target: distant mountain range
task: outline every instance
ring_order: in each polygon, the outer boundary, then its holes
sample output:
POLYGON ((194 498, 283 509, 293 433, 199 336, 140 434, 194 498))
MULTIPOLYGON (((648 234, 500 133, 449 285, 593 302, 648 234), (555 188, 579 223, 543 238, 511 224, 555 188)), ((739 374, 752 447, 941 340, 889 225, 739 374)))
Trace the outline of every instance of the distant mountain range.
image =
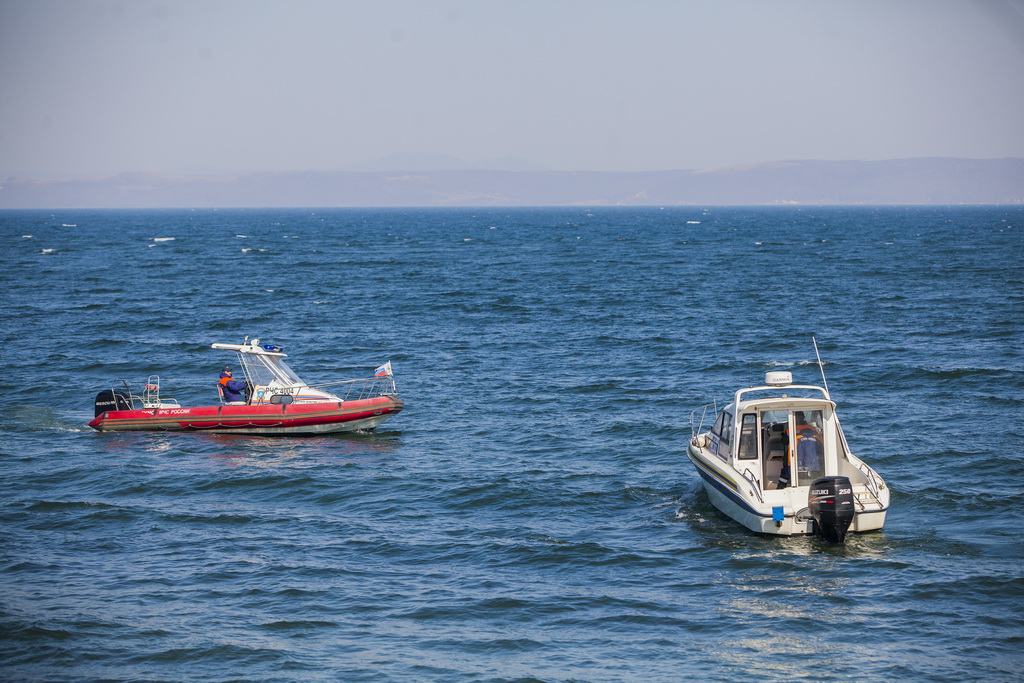
POLYGON ((515 206, 746 205, 861 205, 1024 204, 1024 158, 981 160, 945 158, 918 158, 882 161, 785 161, 719 169, 640 172, 578 172, 473 170, 292 172, 212 176, 179 176, 145 173, 128 173, 91 180, 38 180, 10 178, 0 188, 0 208, 147 208, 515 206))

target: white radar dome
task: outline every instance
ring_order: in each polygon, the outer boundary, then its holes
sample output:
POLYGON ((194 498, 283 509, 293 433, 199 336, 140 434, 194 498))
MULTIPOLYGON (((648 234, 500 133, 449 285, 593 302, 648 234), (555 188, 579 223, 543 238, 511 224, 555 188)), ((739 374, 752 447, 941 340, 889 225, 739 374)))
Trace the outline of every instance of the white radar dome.
POLYGON ((792 384, 792 374, 788 371, 772 371, 765 374, 765 383, 770 386, 786 386, 792 384))

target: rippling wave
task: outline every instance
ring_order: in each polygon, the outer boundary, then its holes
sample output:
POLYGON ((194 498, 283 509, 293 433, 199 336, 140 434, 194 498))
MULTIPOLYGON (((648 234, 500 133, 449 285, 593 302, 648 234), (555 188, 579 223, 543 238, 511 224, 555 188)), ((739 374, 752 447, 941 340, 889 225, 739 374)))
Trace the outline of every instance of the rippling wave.
POLYGON ((1024 372, 1018 347, 1024 322, 1024 210, 999 208, 781 208, 121 211, 0 211, 5 311, 0 328, 9 368, 0 387, 8 402, 0 449, 0 670, 5 680, 515 681, 720 680, 1019 680, 1024 676, 1020 486, 1014 477, 1024 452, 1024 372), (690 411, 782 368, 811 384, 821 379, 810 337, 815 334, 852 449, 876 468, 894 489, 885 531, 855 535, 838 548, 816 539, 754 536, 716 513, 685 456, 690 411), (297 372, 311 380, 361 376, 390 358, 407 409, 372 434, 294 438, 152 433, 98 434, 87 427, 95 394, 119 377, 137 386, 151 373, 183 404, 211 403, 223 357, 209 343, 240 341, 249 334, 284 345, 297 372))

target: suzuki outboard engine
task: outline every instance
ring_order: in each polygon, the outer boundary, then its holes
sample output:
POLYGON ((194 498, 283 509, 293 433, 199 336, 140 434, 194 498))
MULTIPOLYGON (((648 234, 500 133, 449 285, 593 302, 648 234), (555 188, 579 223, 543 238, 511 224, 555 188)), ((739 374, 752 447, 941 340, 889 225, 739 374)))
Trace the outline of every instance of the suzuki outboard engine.
POLYGON ((817 533, 832 543, 842 543, 855 514, 853 488, 848 476, 829 476, 816 479, 810 486, 808 502, 809 509, 815 520, 817 533))
POLYGON ((119 390, 103 390, 97 396, 95 402, 95 417, 99 417, 103 412, 117 410, 129 410, 132 408, 130 399, 126 392, 119 390))

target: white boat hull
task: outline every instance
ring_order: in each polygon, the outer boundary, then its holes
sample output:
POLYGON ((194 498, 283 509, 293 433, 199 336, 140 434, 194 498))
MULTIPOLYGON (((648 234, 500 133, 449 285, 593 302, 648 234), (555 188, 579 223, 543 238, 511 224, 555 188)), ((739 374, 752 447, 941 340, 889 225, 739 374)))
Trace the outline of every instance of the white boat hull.
MULTIPOLYGON (((816 533, 815 523, 807 508, 809 486, 797 486, 779 490, 755 491, 755 485, 724 464, 707 450, 698 448, 691 443, 688 447, 688 455, 700 475, 703 487, 712 505, 723 514, 753 532, 780 536, 808 535, 816 533), (781 507, 781 516, 775 511, 781 507)), ((877 530, 883 527, 887 510, 879 502, 880 509, 863 509, 857 511, 849 528, 849 532, 863 532, 877 530)))
POLYGON ((753 512, 739 505, 735 501, 704 481, 704 488, 710 501, 719 511, 748 529, 757 533, 761 533, 787 536, 794 535, 814 534, 814 528, 813 519, 806 522, 797 522, 795 516, 785 517, 780 523, 773 521, 771 515, 766 516, 762 514, 753 512))
POLYGON ((880 510, 878 511, 872 511, 858 512, 855 516, 849 531, 858 532, 866 532, 879 530, 883 528, 887 510, 880 510))

